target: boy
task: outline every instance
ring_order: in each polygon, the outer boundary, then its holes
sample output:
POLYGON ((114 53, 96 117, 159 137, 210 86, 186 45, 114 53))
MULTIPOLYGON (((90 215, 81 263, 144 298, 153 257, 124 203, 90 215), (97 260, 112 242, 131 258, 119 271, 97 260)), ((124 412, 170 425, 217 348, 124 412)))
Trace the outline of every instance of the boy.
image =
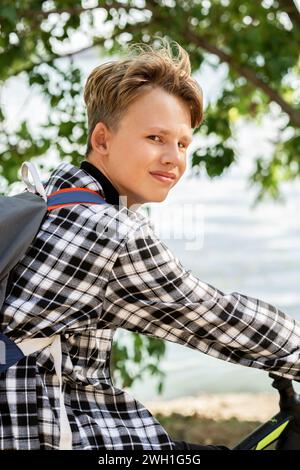
POLYGON ((2 330, 21 347, 33 338, 55 338, 52 344, 30 353, 0 377, 1 432, 1 449, 165 449, 196 448, 187 443, 176 443, 142 404, 112 384, 109 365, 113 334, 119 327, 176 342, 227 361, 271 371, 287 378, 300 379, 300 328, 297 322, 266 302, 234 292, 226 294, 193 276, 156 236, 150 223, 137 209, 142 203, 163 201, 186 170, 186 150, 192 138, 192 130, 202 123, 202 91, 192 77, 188 55, 179 45, 179 60, 173 58, 167 45, 158 51, 150 48, 134 56, 101 65, 92 72, 87 81, 85 93, 89 124, 89 135, 86 159, 79 168, 64 162, 54 171, 46 185, 46 194, 65 188, 78 187, 99 192, 108 204, 103 206, 79 204, 54 210, 45 218, 38 234, 24 258, 13 271, 2 315, 2 330))

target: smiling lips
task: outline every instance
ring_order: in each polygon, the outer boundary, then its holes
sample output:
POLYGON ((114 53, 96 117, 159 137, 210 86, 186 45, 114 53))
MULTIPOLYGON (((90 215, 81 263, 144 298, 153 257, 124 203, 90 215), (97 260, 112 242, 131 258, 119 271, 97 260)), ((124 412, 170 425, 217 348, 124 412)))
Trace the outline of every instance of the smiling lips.
POLYGON ((171 173, 163 172, 151 172, 150 174, 157 180, 165 183, 169 183, 175 180, 176 178, 175 174, 171 173))

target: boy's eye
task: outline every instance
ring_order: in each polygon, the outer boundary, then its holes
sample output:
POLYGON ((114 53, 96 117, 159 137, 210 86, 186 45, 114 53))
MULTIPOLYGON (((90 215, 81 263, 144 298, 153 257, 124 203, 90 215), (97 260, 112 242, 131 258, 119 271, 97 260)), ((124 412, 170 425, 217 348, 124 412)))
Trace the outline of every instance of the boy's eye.
POLYGON ((155 137, 153 138, 158 137, 160 137, 156 135, 153 135, 148 137, 150 138, 155 137))
MULTIPOLYGON (((157 135, 152 135, 148 137, 150 138, 154 137, 155 138, 156 137, 161 138, 157 135)), ((179 143, 184 147, 181 148, 186 148, 186 147, 183 143, 179 143)))

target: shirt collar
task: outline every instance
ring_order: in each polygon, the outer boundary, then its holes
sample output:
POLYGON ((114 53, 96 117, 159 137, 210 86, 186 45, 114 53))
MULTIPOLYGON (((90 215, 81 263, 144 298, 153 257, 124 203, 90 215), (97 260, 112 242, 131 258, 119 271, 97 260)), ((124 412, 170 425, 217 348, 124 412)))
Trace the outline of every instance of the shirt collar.
POLYGON ((95 166, 86 160, 81 163, 80 168, 87 172, 89 174, 98 181, 103 189, 105 199, 109 204, 118 205, 119 203, 119 194, 118 192, 107 177, 95 166))

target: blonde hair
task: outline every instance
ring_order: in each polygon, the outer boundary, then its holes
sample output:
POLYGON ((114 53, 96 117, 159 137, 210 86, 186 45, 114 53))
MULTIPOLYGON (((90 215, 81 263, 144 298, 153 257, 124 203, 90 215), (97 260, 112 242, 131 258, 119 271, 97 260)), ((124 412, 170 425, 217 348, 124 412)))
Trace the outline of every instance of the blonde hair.
POLYGON ((91 142, 91 135, 97 123, 102 122, 114 133, 118 131, 120 123, 130 104, 144 93, 158 87, 175 96, 182 99, 189 107, 191 115, 191 127, 196 128, 203 122, 203 98, 202 91, 196 80, 191 77, 191 66, 188 53, 176 42, 172 41, 178 48, 179 53, 177 57, 173 56, 170 44, 164 38, 159 38, 162 42, 162 47, 157 49, 145 43, 138 43, 128 46, 129 54, 124 58, 114 61, 110 61, 100 65, 93 69, 88 78, 85 86, 84 97, 87 109, 88 121, 88 143, 86 156, 92 151, 91 142))

